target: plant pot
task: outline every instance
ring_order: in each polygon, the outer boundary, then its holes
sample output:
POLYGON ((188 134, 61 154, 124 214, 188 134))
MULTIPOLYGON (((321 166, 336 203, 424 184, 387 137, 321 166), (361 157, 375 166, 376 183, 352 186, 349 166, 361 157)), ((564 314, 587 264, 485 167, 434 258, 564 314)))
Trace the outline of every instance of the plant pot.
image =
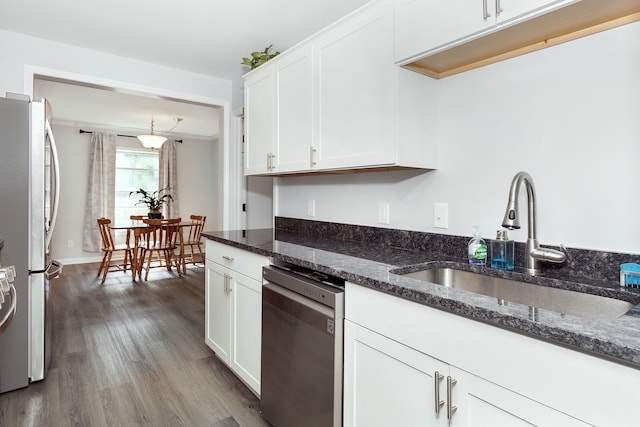
POLYGON ((148 218, 151 219, 161 219, 162 216, 161 211, 149 211, 148 214, 148 218))

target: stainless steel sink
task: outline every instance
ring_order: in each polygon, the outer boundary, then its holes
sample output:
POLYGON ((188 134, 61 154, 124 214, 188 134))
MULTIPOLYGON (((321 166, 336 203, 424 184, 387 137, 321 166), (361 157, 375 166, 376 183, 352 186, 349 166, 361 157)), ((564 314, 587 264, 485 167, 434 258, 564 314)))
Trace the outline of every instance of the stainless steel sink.
POLYGON ((408 277, 495 298, 501 303, 508 301, 531 306, 530 315, 535 321, 536 308, 546 309, 565 314, 594 319, 615 319, 621 316, 631 309, 635 304, 617 299, 539 285, 481 274, 447 267, 426 269, 401 275, 404 277, 408 277))

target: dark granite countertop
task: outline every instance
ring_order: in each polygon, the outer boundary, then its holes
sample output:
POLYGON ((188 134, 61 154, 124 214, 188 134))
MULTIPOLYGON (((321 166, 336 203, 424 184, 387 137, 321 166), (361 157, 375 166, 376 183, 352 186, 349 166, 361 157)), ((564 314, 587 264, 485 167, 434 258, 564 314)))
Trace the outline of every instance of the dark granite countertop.
POLYGON ((556 274, 530 276, 518 268, 512 272, 468 265, 464 259, 443 254, 442 248, 436 247, 432 250, 407 250, 375 239, 369 244, 277 229, 258 229, 245 231, 203 232, 206 238, 277 259, 310 268, 425 305, 558 344, 640 369, 640 290, 619 288, 615 283, 572 279, 556 274), (393 274, 415 271, 427 266, 447 266, 453 263, 456 268, 533 283, 621 299, 636 304, 629 312, 614 320, 584 318, 538 308, 536 319, 530 318, 530 306, 510 302, 506 305, 499 305, 498 299, 393 274))

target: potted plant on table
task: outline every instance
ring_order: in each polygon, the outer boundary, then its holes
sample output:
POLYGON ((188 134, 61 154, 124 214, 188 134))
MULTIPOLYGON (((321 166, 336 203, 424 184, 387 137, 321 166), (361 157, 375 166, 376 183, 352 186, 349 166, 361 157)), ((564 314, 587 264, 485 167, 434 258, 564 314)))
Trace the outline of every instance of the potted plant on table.
POLYGON ((146 204, 148 208, 148 216, 151 220, 152 218, 161 219, 161 209, 163 204, 173 201, 173 196, 167 192, 171 189, 167 187, 156 191, 149 192, 141 188, 135 191, 131 191, 129 195, 138 194, 142 196, 136 204, 146 204))

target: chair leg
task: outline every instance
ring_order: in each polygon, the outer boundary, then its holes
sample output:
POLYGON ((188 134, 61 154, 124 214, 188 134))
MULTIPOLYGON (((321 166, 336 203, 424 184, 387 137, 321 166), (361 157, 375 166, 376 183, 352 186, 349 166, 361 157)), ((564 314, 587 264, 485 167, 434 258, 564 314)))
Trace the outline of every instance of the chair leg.
POLYGON ((103 257, 98 271, 96 277, 100 277, 100 276, 102 272, 103 268, 105 268, 105 261, 109 252, 105 251, 103 257))
POLYGON ((149 251, 149 255, 146 269, 145 276, 145 281, 148 280, 148 274, 151 267, 150 268, 151 260, 154 251, 149 251))
POLYGON ((142 279, 142 270, 144 266, 145 260, 146 250, 141 248, 140 253, 140 254, 137 261, 137 273, 139 278, 142 279))
POLYGON ((104 269, 103 276, 101 283, 104 283, 106 279, 107 274, 109 270, 109 266, 111 262, 112 252, 107 252, 108 255, 104 269))
MULTIPOLYGON (((197 246, 199 254, 200 254, 200 261, 203 262, 204 262, 204 255, 202 251, 201 244, 198 244, 197 246)), ((194 264, 195 266, 195 262, 194 260, 194 264)))
POLYGON ((129 250, 126 250, 125 248, 124 262, 123 269, 126 274, 128 262, 129 250))
POLYGON ((171 271, 172 266, 171 259, 170 251, 169 250, 165 250, 164 253, 164 258, 166 263, 166 267, 168 271, 171 271))

